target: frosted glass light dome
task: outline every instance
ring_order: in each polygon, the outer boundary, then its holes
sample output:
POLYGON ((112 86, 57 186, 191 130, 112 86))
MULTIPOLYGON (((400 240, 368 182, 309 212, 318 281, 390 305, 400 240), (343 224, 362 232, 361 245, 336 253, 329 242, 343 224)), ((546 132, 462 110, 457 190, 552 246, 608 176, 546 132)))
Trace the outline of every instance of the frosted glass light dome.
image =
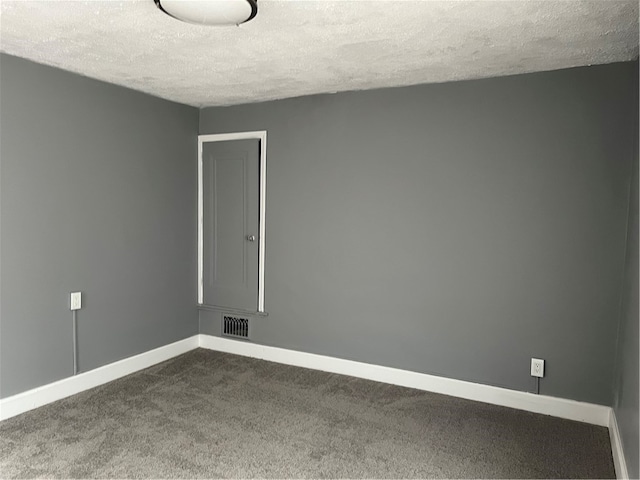
POLYGON ((257 0, 154 0, 158 8, 169 15, 179 20, 193 24, 206 25, 238 25, 246 22, 252 19, 257 13, 257 0))

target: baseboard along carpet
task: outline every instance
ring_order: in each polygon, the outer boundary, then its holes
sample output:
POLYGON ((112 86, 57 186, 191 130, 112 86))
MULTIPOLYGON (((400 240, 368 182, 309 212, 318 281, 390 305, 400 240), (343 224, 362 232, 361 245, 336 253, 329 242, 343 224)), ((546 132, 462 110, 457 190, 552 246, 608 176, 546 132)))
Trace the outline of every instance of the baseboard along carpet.
POLYGON ((608 431, 602 427, 427 392, 207 350, 198 349, 145 370, 4 421, 0 425, 0 475, 5 478, 435 478, 615 478, 608 431))

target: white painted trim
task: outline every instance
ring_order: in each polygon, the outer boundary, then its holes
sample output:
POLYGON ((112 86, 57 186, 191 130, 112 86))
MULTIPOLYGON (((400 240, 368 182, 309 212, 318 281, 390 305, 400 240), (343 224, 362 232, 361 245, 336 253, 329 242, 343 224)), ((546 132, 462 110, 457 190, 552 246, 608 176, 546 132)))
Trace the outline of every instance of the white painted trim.
POLYGON ((198 285, 198 303, 199 305, 203 304, 203 163, 202 159, 203 149, 203 142, 199 135, 198 140, 198 203, 197 207, 198 215, 198 230, 197 234, 198 242, 197 248, 198 252, 198 285))
POLYGON ((616 479, 629 479, 629 477, 620 434, 614 410, 611 408, 609 426, 608 424, 610 437, 612 453, 616 475, 616 479))
POLYGON ((563 418, 609 427, 614 462, 618 478, 628 478, 628 474, 616 419, 610 407, 518 391, 382 366, 308 353, 200 334, 126 359, 0 400, 0 420, 4 420, 33 409, 112 381, 182 354, 199 347, 272 361, 279 363, 341 374, 483 402, 563 418))
POLYGON ((264 313, 264 287, 265 251, 266 245, 265 241, 266 223, 266 184, 267 162, 266 152, 267 146, 267 131, 261 131, 199 135, 198 140, 198 304, 202 306, 204 302, 203 295, 203 176, 203 144, 207 142, 228 141, 248 139, 258 139, 260 143, 260 150, 259 169, 260 173, 259 186, 259 230, 258 267, 258 289, 257 312, 264 313))
POLYGON ((258 312, 264 313, 265 309, 264 302, 265 253, 266 251, 266 245, 265 241, 266 235, 266 190, 267 160, 266 156, 267 144, 267 140, 266 131, 262 131, 260 139, 260 171, 259 204, 260 211, 259 215, 259 268, 258 272, 259 276, 258 281, 258 312))
POLYGON ((346 375, 468 399, 568 419, 609 427, 610 415, 610 407, 524 392, 426 374, 321 355, 313 354, 201 334, 199 346, 204 348, 262 359, 279 363, 346 375))
POLYGON ((98 386, 154 365, 197 348, 199 344, 199 334, 186 339, 137 355, 70 377, 9 397, 0 400, 0 420, 4 420, 25 412, 98 386))

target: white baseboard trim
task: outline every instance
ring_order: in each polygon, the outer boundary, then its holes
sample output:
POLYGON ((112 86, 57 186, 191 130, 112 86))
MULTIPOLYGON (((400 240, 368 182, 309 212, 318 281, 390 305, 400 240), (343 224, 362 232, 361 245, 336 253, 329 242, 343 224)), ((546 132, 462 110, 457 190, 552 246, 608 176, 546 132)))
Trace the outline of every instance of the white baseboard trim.
POLYGON ((0 400, 0 421, 109 382, 182 354, 199 347, 272 361, 279 363, 346 375, 412 388, 563 418, 609 427, 616 471, 624 472, 617 477, 626 479, 626 469, 617 424, 610 407, 524 392, 366 363, 245 342, 201 334, 134 356, 0 400))
POLYGON ((164 346, 70 377, 9 397, 0 400, 0 421, 7 419, 25 412, 81 392, 149 367, 199 347, 199 335, 195 335, 186 339, 164 346))
POLYGON ((629 479, 629 477, 621 439, 616 417, 613 409, 611 409, 610 415, 609 430, 612 453, 616 475, 616 479, 629 479))
POLYGON ((203 348, 262 359, 279 363, 357 377, 380 382, 418 389, 542 414, 608 427, 610 422, 610 407, 524 392, 426 374, 332 357, 267 346, 208 335, 201 334, 199 346, 203 348))

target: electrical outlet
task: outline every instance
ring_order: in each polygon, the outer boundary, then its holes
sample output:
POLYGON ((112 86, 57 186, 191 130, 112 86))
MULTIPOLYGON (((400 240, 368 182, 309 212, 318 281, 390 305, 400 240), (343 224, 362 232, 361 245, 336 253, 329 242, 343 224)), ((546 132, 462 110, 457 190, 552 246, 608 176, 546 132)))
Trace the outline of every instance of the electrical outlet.
POLYGON ((81 293, 82 292, 72 292, 70 295, 70 310, 78 310, 82 308, 81 293))
POLYGON ((536 377, 544 377, 544 360, 540 359, 532 358, 531 361, 531 376, 536 377))

